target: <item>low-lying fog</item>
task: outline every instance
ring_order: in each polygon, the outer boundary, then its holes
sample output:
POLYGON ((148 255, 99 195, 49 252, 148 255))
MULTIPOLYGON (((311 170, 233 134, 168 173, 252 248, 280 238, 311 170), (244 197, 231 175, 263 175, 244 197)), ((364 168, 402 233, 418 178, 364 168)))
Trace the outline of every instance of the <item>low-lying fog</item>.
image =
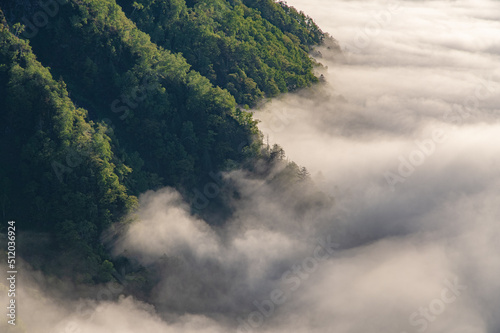
MULTIPOLYGON (((121 287, 113 284, 96 290, 96 301, 63 302, 48 291, 38 291, 27 275, 20 283, 19 320, 27 332, 123 332, 260 332, 405 333, 419 332, 500 333, 500 221, 500 146, 497 142, 500 134, 500 1, 465 1, 291 0, 287 3, 301 9, 339 41, 343 56, 322 47, 315 53, 326 82, 307 90, 277 98, 254 112, 270 144, 279 143, 285 150, 288 158, 307 168, 320 188, 333 198, 331 206, 297 217, 290 203, 300 201, 301 193, 279 195, 241 172, 227 174, 240 188, 242 199, 235 204, 235 217, 224 227, 212 228, 192 215, 175 191, 167 189, 141 196, 140 218, 117 243, 114 252, 163 270, 163 279, 156 284, 154 306, 124 296, 118 301, 107 301, 121 292, 121 287)), ((1 304, 6 304, 6 292, 0 293, 1 304)))

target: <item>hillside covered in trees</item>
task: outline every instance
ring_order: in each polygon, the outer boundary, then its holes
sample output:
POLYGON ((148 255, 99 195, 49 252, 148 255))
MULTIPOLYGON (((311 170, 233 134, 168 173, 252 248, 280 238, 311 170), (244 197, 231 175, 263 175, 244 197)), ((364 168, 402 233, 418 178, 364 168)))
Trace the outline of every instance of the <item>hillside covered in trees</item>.
MULTIPOLYGON (((319 81, 313 74, 314 61, 308 56, 311 46, 322 43, 324 35, 310 18, 283 3, 270 0, 136 0, 61 0, 45 1, 43 6, 34 1, 0 1, 0 144, 2 155, 0 163, 0 206, 2 218, 17 220, 18 228, 48 234, 51 252, 25 254, 34 266, 60 276, 71 276, 79 282, 96 283, 112 280, 113 263, 100 240, 101 233, 113 223, 122 221, 137 205, 137 196, 147 190, 170 186, 177 188, 193 207, 193 213, 205 215, 215 223, 229 212, 220 195, 208 208, 197 204, 197 189, 222 171, 243 167, 259 175, 285 156, 278 146, 271 148, 264 145, 256 122, 246 110, 265 98, 306 87, 319 81)), ((288 175, 297 181, 307 176, 307 172, 290 162, 283 170, 279 181, 288 175)))

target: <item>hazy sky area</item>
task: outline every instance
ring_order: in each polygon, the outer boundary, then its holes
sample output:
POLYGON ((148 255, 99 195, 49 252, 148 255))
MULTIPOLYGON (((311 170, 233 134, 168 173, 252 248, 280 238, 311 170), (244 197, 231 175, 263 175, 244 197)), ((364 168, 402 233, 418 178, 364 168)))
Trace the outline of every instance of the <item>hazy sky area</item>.
MULTIPOLYGON (((332 204, 304 216, 295 216, 293 208, 308 193, 279 193, 237 171, 225 176, 237 185, 243 199, 235 203, 236 215, 226 226, 215 228, 190 215, 179 194, 170 188, 142 195, 139 219, 117 242, 113 250, 161 273, 162 279, 155 284, 155 304, 145 304, 130 297, 108 302, 122 292, 116 284, 95 289, 96 301, 61 301, 56 292, 37 290, 36 282, 45 279, 37 273, 22 273, 19 318, 27 332, 94 333, 178 332, 183 333, 248 332, 279 333, 400 333, 407 332, 500 333, 500 282, 500 144, 500 1, 392 1, 288 0, 288 4, 303 10, 340 43, 343 56, 323 47, 317 61, 324 65, 317 70, 327 81, 311 89, 279 97, 254 112, 271 144, 280 143, 289 159, 308 169, 320 188, 332 197, 332 204)), ((0 303, 5 305, 6 292, 0 292, 0 303)), ((0 270, 0 279, 5 280, 5 269, 0 270)))

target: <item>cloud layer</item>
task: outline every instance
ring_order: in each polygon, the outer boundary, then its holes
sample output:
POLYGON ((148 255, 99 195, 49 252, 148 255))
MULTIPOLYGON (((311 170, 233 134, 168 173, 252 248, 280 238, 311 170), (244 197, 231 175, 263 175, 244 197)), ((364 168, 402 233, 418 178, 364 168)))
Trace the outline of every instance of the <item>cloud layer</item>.
POLYGON ((28 332, 300 332, 423 332, 498 333, 500 324, 496 311, 500 306, 499 202, 500 198, 500 147, 496 142, 499 134, 500 74, 498 68, 500 52, 500 3, 496 1, 370 1, 288 0, 289 4, 301 8, 341 43, 343 56, 321 47, 320 72, 327 82, 308 90, 276 99, 254 112, 270 142, 282 145, 290 159, 308 168, 319 187, 333 199, 311 207, 315 189, 309 185, 277 193, 270 187, 238 170, 224 176, 238 187, 241 199, 233 202, 235 213, 228 225, 213 227, 193 215, 172 188, 142 195, 138 221, 119 238, 115 251, 159 272, 160 279, 155 282, 152 305, 122 296, 120 286, 112 285, 96 290, 97 301, 62 301, 31 289, 22 291, 24 309, 44 309, 34 316, 20 315, 28 332), (304 212, 296 207, 309 206, 304 212))

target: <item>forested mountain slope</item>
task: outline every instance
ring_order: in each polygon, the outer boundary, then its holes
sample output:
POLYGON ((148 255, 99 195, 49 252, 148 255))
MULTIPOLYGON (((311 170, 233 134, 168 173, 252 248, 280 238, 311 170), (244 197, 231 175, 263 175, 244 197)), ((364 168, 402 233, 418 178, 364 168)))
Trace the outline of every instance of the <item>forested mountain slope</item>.
POLYGON ((82 262, 82 268, 75 264, 77 270, 88 270, 89 274, 98 278, 98 268, 101 263, 99 239, 100 233, 113 222, 117 221, 134 206, 136 199, 128 195, 122 179, 131 171, 117 159, 112 152, 110 140, 106 133, 106 127, 88 120, 87 111, 76 107, 70 99, 64 81, 55 81, 50 72, 37 61, 28 43, 11 34, 0 14, 0 134, 2 157, 0 164, 1 200, 2 218, 17 219, 21 228, 48 232, 53 235, 64 256, 75 258, 86 258, 89 262, 82 262))
MULTIPOLYGON (((271 163, 283 156, 278 146, 271 150, 265 147, 252 116, 238 105, 255 105, 260 99, 307 86, 318 81, 312 72, 314 64, 307 54, 311 46, 322 42, 323 34, 310 19, 283 4, 270 1, 229 1, 217 0, 195 1, 169 0, 59 0, 47 1, 43 7, 38 2, 28 0, 18 2, 0 1, 0 142, 3 158, 0 162, 0 206, 4 219, 16 219, 23 229, 47 232, 53 240, 54 253, 64 249, 62 260, 82 259, 75 269, 82 280, 98 282, 110 279, 111 263, 99 240, 100 233, 112 223, 120 221, 136 204, 136 196, 144 191, 169 186, 176 187, 188 200, 195 200, 193 190, 219 171, 250 166, 258 159, 271 163)), ((285 171, 295 173, 301 171, 292 163, 285 171)))
POLYGON ((223 0, 199 1, 167 0, 168 1, 141 0, 137 2, 130 0, 118 0, 118 2, 143 31, 147 32, 155 43, 175 52, 180 52, 194 68, 216 85, 226 89, 235 97, 238 103, 253 105, 263 96, 272 97, 281 92, 292 91, 318 81, 312 72, 312 63, 307 54, 310 45, 320 43, 323 37, 319 29, 310 19, 281 3, 277 4, 273 1, 227 1, 223 0))

